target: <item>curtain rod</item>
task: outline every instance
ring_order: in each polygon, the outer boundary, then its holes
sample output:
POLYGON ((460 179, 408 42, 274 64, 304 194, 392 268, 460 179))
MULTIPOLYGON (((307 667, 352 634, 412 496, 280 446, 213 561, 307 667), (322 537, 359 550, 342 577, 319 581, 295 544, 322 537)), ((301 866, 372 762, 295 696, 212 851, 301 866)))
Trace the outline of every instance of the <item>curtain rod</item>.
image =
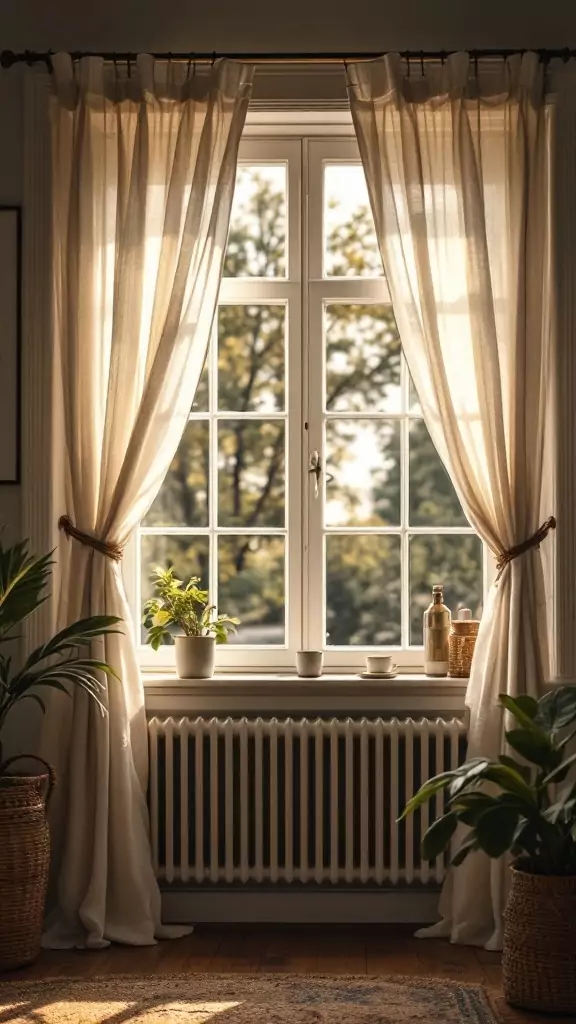
MULTIPOLYGON (((174 52, 152 53, 151 56, 158 60, 182 62, 213 63, 218 59, 224 58, 258 64, 276 63, 339 63, 369 61, 383 57, 383 51, 348 53, 333 52, 305 53, 249 53, 218 53, 214 51, 210 53, 178 53, 174 52)), ((513 49, 472 49, 467 51, 474 60, 485 58, 505 59, 519 53, 534 52, 545 62, 558 58, 566 61, 576 55, 576 50, 568 48, 561 49, 523 48, 513 49)), ((25 50, 21 52, 2 50, 0 54, 0 67, 9 68, 18 63, 32 64, 43 61, 50 69, 54 51, 39 51, 25 50)), ((74 61, 86 57, 101 57, 105 62, 134 62, 137 56, 135 52, 113 52, 73 51, 69 54, 74 61)), ((416 62, 445 61, 453 51, 413 51, 398 51, 403 59, 416 62)))

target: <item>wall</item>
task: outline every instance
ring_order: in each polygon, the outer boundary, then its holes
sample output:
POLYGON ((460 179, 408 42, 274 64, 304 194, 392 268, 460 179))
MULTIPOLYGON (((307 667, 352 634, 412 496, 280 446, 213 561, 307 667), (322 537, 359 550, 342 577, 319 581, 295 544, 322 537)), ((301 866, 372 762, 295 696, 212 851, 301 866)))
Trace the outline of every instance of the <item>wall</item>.
MULTIPOLYGON (((2 141, 0 163, 0 205, 21 204, 23 199, 23 164, 22 81, 18 74, 0 75, 0 137, 2 141)), ((7 545, 20 536, 21 509, 20 487, 12 485, 0 485, 0 526, 3 527, 2 542, 7 545)), ((0 324, 0 351, 3 343, 2 329, 0 324)))
POLYGON ((352 51, 407 48, 540 47, 576 46, 576 5, 563 0, 484 0, 480 3, 463 0, 370 0, 356 10, 349 0, 293 0, 283 3, 272 0, 217 0, 200 4, 185 0, 102 0, 92 5, 73 0, 2 0, 0 15, 0 47, 15 49, 84 49, 189 51, 256 50, 352 51))

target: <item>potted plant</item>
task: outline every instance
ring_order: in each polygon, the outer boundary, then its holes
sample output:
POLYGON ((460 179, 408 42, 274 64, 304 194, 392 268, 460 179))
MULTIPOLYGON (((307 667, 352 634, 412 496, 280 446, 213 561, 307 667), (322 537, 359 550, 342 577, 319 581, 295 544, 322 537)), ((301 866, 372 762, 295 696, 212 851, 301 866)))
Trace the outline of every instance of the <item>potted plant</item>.
MULTIPOLYGON (((55 780, 52 768, 35 755, 23 755, 5 759, 1 745, 13 709, 27 700, 33 701, 44 713, 46 708, 39 690, 50 688, 68 693, 68 686, 80 686, 105 714, 103 699, 105 685, 97 674, 116 675, 104 661, 85 656, 85 648, 96 638, 118 630, 114 628, 121 620, 115 616, 103 615, 86 618, 67 627, 32 652, 19 670, 13 671, 11 657, 0 652, 0 969, 8 969, 32 961, 39 950, 49 866, 49 834, 45 810, 55 780), (39 775, 15 774, 13 767, 20 757, 29 757, 44 764, 45 771, 39 775)), ((0 542, 0 646, 14 638, 13 629, 28 617, 46 598, 45 589, 51 573, 51 554, 38 558, 28 554, 28 544, 24 541, 5 549, 0 542)))
POLYGON ((149 600, 144 607, 144 624, 148 629, 147 641, 155 651, 164 643, 176 643, 176 666, 180 678, 211 678, 214 672, 215 645, 228 642, 228 632, 235 632, 240 620, 224 615, 217 615, 215 605, 208 605, 208 592, 199 588, 200 577, 192 577, 186 584, 174 576, 174 568, 155 568, 152 577, 158 596, 149 600), (171 625, 183 631, 174 635, 170 630, 171 625))
POLYGON ((498 759, 476 758, 425 783, 405 808, 402 818, 436 795, 445 794, 444 813, 433 822, 422 840, 423 856, 432 860, 450 845, 459 824, 468 828, 452 856, 451 865, 459 865, 474 851, 481 850, 493 859, 512 853, 511 886, 505 917, 503 964, 503 990, 508 1001, 520 1007, 551 1012, 576 1013, 576 781, 571 777, 576 755, 569 750, 576 731, 569 728, 576 720, 576 688, 565 686, 548 693, 538 701, 526 695, 515 698, 500 694, 500 705, 516 719, 516 725, 505 732, 508 745, 516 756, 501 755, 498 759))

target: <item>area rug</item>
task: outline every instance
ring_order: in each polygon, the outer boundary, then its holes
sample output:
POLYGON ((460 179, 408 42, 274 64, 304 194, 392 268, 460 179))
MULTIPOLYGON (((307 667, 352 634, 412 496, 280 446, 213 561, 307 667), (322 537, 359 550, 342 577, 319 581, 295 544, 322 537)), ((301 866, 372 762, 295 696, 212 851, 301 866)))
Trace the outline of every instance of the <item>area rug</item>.
POLYGON ((0 1024, 195 1024, 496 1024, 485 991, 479 986, 415 977, 407 978, 352 976, 268 975, 207 975, 180 974, 13 982, 0 984, 0 1024))

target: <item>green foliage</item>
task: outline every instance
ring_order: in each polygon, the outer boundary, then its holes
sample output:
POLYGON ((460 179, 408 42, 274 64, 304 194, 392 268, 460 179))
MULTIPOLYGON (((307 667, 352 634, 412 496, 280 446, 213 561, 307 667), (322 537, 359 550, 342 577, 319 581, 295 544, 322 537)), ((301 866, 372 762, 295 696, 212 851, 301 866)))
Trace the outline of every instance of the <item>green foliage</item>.
POLYGON ((161 644, 174 642, 169 626, 178 626, 187 637, 214 636, 218 644, 227 643, 229 631, 234 631, 240 620, 223 615, 215 615, 215 606, 208 604, 208 592, 198 588, 199 578, 194 576, 185 584, 175 577, 173 568, 166 569, 156 568, 152 576, 159 597, 148 600, 144 609, 144 623, 148 630, 147 640, 155 651, 161 644))
POLYGON ((576 731, 564 734, 565 730, 576 721, 576 687, 561 687, 537 701, 528 696, 513 697, 500 695, 500 704, 520 725, 505 732, 508 744, 523 760, 504 754, 495 761, 480 757, 429 780, 409 802, 403 813, 404 817, 438 794, 445 793, 445 811, 426 832, 422 842, 423 856, 432 860, 448 847, 459 822, 470 829, 452 859, 452 864, 459 865, 472 851, 481 850, 495 859, 510 851, 524 870, 545 875, 576 875, 576 781, 570 781, 557 793, 556 785, 565 780, 576 761, 576 753, 565 757, 565 752, 576 731))
MULTIPOLYGON (((68 685, 78 686, 92 698, 104 714, 106 709, 103 700, 106 687, 100 676, 116 676, 114 670, 102 660, 85 656, 82 652, 96 639, 107 634, 121 632, 114 627, 122 620, 116 616, 102 615, 79 620, 57 633, 51 640, 32 651, 21 668, 13 672, 11 657, 0 652, 0 775, 2 771, 2 734, 8 715, 17 703, 27 699, 36 703, 44 713, 46 704, 36 690, 40 688, 56 689, 68 694, 68 685)), ((37 558, 28 553, 28 542, 24 541, 7 548, 0 543, 0 645, 16 638, 13 629, 28 617, 46 598, 45 589, 51 574, 52 558, 48 555, 37 558)))

